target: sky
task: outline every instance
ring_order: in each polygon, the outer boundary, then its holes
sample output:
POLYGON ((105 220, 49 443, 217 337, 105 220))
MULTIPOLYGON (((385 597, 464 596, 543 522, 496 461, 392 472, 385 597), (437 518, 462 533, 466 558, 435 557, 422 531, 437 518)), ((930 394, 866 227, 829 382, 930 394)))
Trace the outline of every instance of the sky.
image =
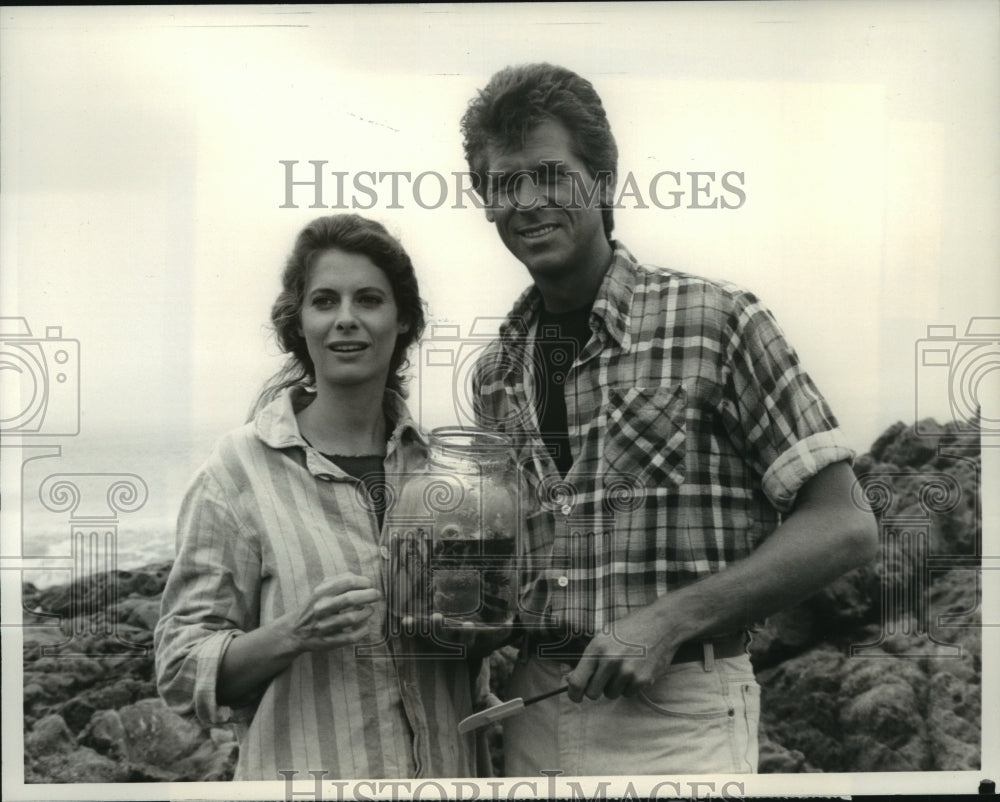
MULTIPOLYGON (((477 317, 501 317, 530 279, 469 199, 450 184, 465 167, 458 124, 467 101, 495 70, 509 63, 544 60, 565 64, 591 79, 604 99, 620 151, 620 172, 636 179, 616 216, 616 234, 642 261, 742 283, 764 298, 860 451, 891 422, 927 415, 950 418, 947 367, 916 365, 929 324, 957 327, 942 350, 957 352, 978 342, 964 337, 970 316, 1000 315, 998 200, 997 16, 989 3, 806 4, 726 4, 486 6, 3 9, 1 315, 25 318, 34 338, 78 340, 80 438, 220 433, 241 423, 259 386, 280 364, 266 323, 282 263, 298 230, 319 213, 311 186, 286 186, 286 180, 308 181, 323 161, 323 206, 337 205, 335 171, 346 175, 342 203, 385 222, 413 255, 432 320, 451 325, 466 358, 479 340, 467 337, 477 317), (680 176, 678 209, 657 208, 649 195, 654 176, 667 171, 680 176), (358 173, 437 173, 419 184, 401 178, 395 204, 388 183, 358 173), (377 190, 351 192, 356 179, 377 190)), ((448 376, 414 380, 412 403, 429 426, 455 421, 448 376)), ((39 432, 58 430, 77 377, 52 389, 39 432)), ((655 187, 667 207, 674 178, 662 175, 655 187)), ((424 348, 455 347, 443 342, 432 327, 424 348)))

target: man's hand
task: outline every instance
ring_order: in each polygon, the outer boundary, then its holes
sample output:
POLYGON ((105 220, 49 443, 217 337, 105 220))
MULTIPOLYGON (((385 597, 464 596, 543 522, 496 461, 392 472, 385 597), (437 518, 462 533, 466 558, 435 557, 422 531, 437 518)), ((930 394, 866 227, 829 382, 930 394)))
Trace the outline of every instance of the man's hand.
POLYGON ((577 666, 567 677, 569 698, 578 703, 585 696, 597 700, 602 694, 612 699, 622 696, 633 696, 653 682, 669 665, 677 648, 668 636, 670 630, 669 621, 662 609, 662 600, 637 610, 614 622, 612 634, 595 636, 589 643, 577 666))
POLYGON ((852 499, 853 474, 847 461, 826 466, 799 489, 795 508, 763 543, 745 559, 672 593, 614 622, 613 635, 596 636, 568 678, 570 698, 579 701, 584 697, 634 695, 666 669, 680 644, 749 628, 755 622, 803 600, 845 572, 873 560, 877 552, 877 531, 872 513, 855 505, 852 499), (644 655, 635 647, 645 647, 644 655))

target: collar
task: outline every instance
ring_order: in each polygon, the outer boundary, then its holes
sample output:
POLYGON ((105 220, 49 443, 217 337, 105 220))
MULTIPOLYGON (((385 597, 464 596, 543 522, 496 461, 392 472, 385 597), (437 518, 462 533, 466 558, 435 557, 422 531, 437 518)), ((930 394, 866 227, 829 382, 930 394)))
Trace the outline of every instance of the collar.
MULTIPOLYGON (((638 262, 622 243, 612 239, 613 256, 611 263, 604 276, 591 310, 590 325, 595 331, 601 326, 624 351, 630 347, 629 318, 637 278, 638 262)), ((526 340, 538 318, 542 307, 542 297, 536 286, 532 285, 520 295, 500 328, 500 341, 505 344, 526 340)))
MULTIPOLYGON (((295 416, 297 412, 306 407, 315 397, 315 392, 299 384, 285 389, 258 414, 254 421, 254 431, 263 443, 275 450, 298 446, 309 451, 314 451, 304 440, 299 430, 295 416)), ((413 440, 427 448, 428 440, 413 420, 405 402, 399 394, 392 390, 386 389, 383 402, 387 418, 393 427, 389 440, 389 454, 393 450, 394 444, 413 440)))

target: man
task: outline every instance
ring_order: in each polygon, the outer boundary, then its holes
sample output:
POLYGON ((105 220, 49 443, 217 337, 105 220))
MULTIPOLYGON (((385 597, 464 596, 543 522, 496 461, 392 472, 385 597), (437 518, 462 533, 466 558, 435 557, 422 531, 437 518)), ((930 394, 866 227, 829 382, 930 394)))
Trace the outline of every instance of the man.
POLYGON ((529 697, 565 685, 569 688, 504 721, 504 754, 510 777, 557 769, 572 775, 723 773, 756 771, 759 693, 747 652, 747 631, 762 618, 807 597, 844 572, 873 558, 876 542, 873 517, 851 503, 851 453, 829 409, 766 309, 752 294, 733 286, 638 263, 612 234, 618 151, 600 99, 589 82, 565 68, 540 64, 504 69, 473 99, 462 121, 466 157, 500 238, 533 279, 477 367, 474 389, 480 422, 514 437, 530 497, 543 506, 525 527, 521 554, 528 571, 520 616, 526 631, 508 695, 529 697))

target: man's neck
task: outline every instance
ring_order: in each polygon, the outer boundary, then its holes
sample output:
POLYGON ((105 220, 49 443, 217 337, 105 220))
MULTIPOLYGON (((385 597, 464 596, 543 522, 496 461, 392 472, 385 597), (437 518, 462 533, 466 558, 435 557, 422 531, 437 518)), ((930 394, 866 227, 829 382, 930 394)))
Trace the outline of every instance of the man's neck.
POLYGON ((579 310, 592 304, 597 295, 605 275, 611 264, 613 253, 610 243, 604 240, 604 245, 587 264, 574 267, 556 275, 531 273, 535 284, 541 294, 547 310, 557 314, 579 310))

